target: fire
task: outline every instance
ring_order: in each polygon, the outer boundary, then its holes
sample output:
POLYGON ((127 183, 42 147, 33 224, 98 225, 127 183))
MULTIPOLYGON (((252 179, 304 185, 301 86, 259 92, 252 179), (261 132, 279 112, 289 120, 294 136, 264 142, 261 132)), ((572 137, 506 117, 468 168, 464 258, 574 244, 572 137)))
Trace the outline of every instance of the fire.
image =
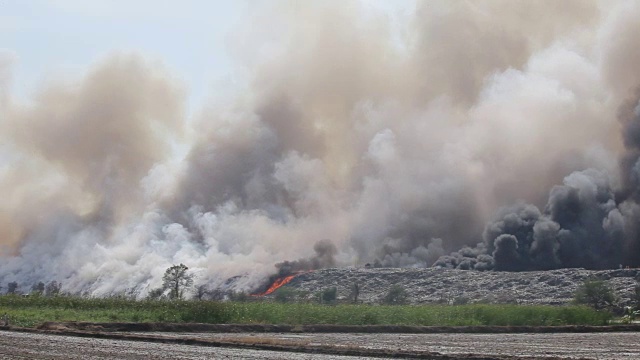
POLYGON ((278 278, 271 284, 267 290, 261 293, 255 294, 252 295, 254 296, 263 296, 268 295, 272 293, 281 287, 287 284, 292 281, 295 277, 306 272, 298 272, 291 275, 286 276, 278 278))

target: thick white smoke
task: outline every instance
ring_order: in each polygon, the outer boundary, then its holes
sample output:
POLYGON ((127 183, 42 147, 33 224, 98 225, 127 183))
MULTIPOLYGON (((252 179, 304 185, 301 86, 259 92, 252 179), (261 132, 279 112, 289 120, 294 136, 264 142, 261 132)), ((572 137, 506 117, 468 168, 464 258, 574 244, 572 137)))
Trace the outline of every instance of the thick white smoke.
POLYGON ((609 227, 638 211, 635 202, 627 202, 625 211, 616 210, 616 189, 630 189, 617 163, 631 149, 620 131, 620 110, 640 84, 640 5, 632 1, 609 2, 439 1, 420 3, 410 15, 397 19, 359 2, 340 1, 316 3, 286 2, 254 10, 234 38, 236 58, 250 78, 245 92, 205 105, 192 120, 185 117, 183 88, 166 71, 136 55, 114 55, 99 63, 75 82, 43 84, 28 105, 11 100, 9 61, 0 60, 0 160, 0 189, 4 195, 0 208, 0 283, 15 281, 28 288, 36 281, 58 280, 65 290, 98 296, 129 291, 140 296, 160 284, 165 268, 181 262, 197 272, 196 283, 218 288, 231 276, 244 275, 238 287, 252 290, 284 261, 317 266, 358 265, 377 260, 386 266, 431 266, 437 261, 458 267, 460 260, 440 257, 467 245, 473 246, 451 256, 491 268, 495 257, 511 259, 518 244, 517 234, 501 233, 487 241, 485 228, 506 211, 499 208, 521 202, 532 203, 537 222, 531 224, 537 242, 531 254, 555 254, 553 235, 563 223, 543 208, 565 177, 575 171, 589 170, 566 178, 565 188, 593 187, 580 174, 606 187, 613 207, 605 210, 609 227), (175 148, 189 148, 184 159, 177 158, 175 148))

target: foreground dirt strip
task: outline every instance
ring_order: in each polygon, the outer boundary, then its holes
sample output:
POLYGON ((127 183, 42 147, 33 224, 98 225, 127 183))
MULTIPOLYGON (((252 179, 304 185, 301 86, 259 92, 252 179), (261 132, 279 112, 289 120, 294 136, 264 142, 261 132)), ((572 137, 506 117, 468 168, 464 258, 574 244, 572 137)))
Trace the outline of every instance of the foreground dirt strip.
POLYGON ((498 333, 579 333, 615 332, 640 332, 640 324, 600 326, 578 326, 574 325, 566 326, 411 326, 389 325, 281 325, 255 324, 213 324, 191 323, 114 323, 68 322, 45 322, 37 328, 44 330, 67 330, 113 332, 192 332, 232 333, 241 332, 270 333, 394 333, 417 334, 440 333, 477 333, 481 334, 498 333))
MULTIPOLYGON (((105 339, 68 336, 61 336, 50 334, 4 331, 0 331, 0 359, 5 360, 111 360, 115 359, 122 360, 196 360, 215 359, 238 360, 281 360, 285 359, 316 360, 366 360, 370 357, 360 357, 317 354, 309 354, 248 349, 196 346, 177 344, 105 339)), ((606 360, 619 360, 617 359, 602 359, 606 360)))
MULTIPOLYGON (((294 342, 268 343, 221 340, 209 340, 193 338, 182 338, 159 336, 151 336, 105 332, 72 330, 65 328, 59 323, 48 323, 49 330, 45 326, 35 329, 31 328, 7 327, 0 326, 0 330, 30 333, 116 340, 122 340, 171 344, 244 349, 302 353, 321 354, 343 356, 355 356, 375 358, 392 358, 415 359, 444 360, 557 360, 581 360, 575 358, 557 357, 524 357, 520 356, 463 354, 447 355, 436 352, 374 349, 354 347, 298 344, 294 342)), ((588 358, 580 358, 584 360, 588 358)))

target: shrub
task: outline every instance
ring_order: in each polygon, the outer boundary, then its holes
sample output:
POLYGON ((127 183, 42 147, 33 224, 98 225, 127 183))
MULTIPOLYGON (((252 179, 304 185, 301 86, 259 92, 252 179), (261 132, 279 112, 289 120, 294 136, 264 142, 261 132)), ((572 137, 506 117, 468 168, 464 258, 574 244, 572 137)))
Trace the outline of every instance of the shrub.
POLYGON ((233 302, 246 302, 252 299, 250 297, 246 292, 239 291, 241 292, 229 291, 228 296, 229 300, 233 302))
POLYGON ((147 297, 148 300, 159 300, 163 298, 164 296, 164 289, 162 288, 155 288, 157 289, 153 289, 148 292, 147 297))
POLYGON ((61 284, 56 281, 51 281, 46 285, 45 290, 45 295, 50 297, 54 296, 58 296, 60 293, 61 288, 61 284))
POLYGON ((7 288, 7 294, 14 294, 17 292, 18 284, 19 283, 15 282, 16 281, 8 283, 7 288))
POLYGON ((356 282, 354 282, 351 288, 351 291, 349 295, 349 299, 352 303, 356 304, 358 303, 358 299, 360 292, 360 287, 358 283, 356 282))
POLYGON ((460 296, 453 299, 453 305, 465 305, 469 303, 470 302, 469 298, 468 298, 464 296, 460 296))
POLYGON ((395 305, 406 304, 408 300, 408 294, 406 290, 402 286, 398 285, 393 285, 383 299, 382 303, 389 305, 395 305))
POLYGON ((596 310, 600 310, 612 306, 615 301, 615 295, 609 286, 603 280, 586 280, 583 284, 579 286, 574 295, 574 303, 590 306, 596 310))
POLYGON ((275 300, 278 302, 285 303, 292 302, 295 300, 296 296, 296 292, 292 288, 286 287, 282 287, 275 291, 275 300))
POLYGON ((44 294, 45 289, 45 285, 43 282, 40 282, 36 283, 32 286, 31 291, 33 295, 39 295, 44 294))
POLYGON ((332 287, 322 291, 321 295, 321 299, 323 303, 333 303, 336 301, 337 295, 337 289, 336 287, 332 287))

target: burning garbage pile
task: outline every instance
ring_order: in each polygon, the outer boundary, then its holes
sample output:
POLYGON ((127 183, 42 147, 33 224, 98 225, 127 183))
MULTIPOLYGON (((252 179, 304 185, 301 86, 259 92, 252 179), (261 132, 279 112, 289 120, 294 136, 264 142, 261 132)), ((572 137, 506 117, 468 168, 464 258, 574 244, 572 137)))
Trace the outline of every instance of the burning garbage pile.
POLYGON ((299 275, 304 274, 311 271, 303 271, 301 272, 297 272, 293 274, 281 277, 278 277, 270 283, 266 290, 252 294, 252 296, 259 297, 265 296, 271 294, 283 286, 288 284, 295 278, 299 275))

